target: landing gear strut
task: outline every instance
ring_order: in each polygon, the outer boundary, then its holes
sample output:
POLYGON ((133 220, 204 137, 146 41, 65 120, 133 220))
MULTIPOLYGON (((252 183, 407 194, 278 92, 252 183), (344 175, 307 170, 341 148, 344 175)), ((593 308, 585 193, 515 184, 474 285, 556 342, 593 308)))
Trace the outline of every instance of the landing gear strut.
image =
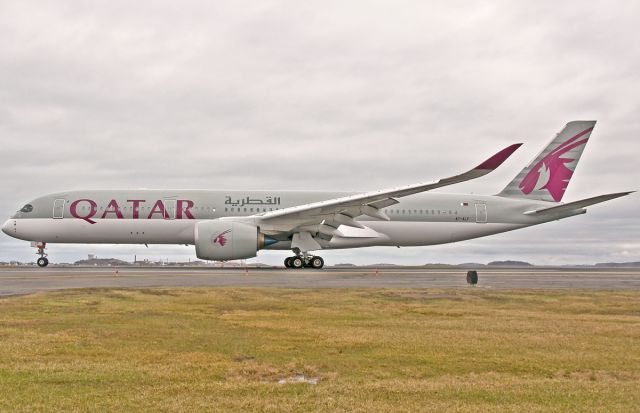
POLYGON ((291 257, 287 257, 284 262, 285 268, 292 268, 297 269, 305 267, 316 269, 321 269, 324 265, 324 261, 321 257, 317 256, 310 256, 305 253, 291 257))
POLYGON ((36 262, 39 267, 45 267, 49 264, 49 260, 47 259, 47 255, 44 251, 46 247, 46 243, 42 242, 38 242, 37 244, 36 242, 37 251, 37 255, 40 255, 40 259, 39 257, 36 262))

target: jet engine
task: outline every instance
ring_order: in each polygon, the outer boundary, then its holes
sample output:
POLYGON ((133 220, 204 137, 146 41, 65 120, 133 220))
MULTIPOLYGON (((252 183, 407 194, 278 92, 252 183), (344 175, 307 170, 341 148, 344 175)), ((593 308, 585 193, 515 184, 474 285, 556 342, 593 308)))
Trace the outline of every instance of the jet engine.
POLYGON ((199 259, 221 261, 241 259, 255 257, 258 250, 277 242, 278 241, 260 232, 257 226, 245 223, 228 220, 211 220, 197 223, 195 227, 195 240, 196 254, 199 259))

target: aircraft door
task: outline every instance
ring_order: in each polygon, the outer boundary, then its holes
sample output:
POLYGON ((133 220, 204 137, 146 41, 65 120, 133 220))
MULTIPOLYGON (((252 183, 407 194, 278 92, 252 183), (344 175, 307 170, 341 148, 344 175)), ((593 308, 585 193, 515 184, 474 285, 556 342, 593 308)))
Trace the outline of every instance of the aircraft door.
POLYGON ((165 219, 173 220, 176 219, 177 200, 175 199, 165 199, 164 201, 165 213, 165 219))
POLYGON ((55 201, 54 199, 53 212, 52 217, 55 219, 62 219, 64 216, 64 206, 66 201, 63 199, 56 199, 55 201))
POLYGON ((487 209, 486 204, 482 203, 477 203, 475 204, 476 212, 476 222, 479 223, 486 223, 487 221, 487 209))

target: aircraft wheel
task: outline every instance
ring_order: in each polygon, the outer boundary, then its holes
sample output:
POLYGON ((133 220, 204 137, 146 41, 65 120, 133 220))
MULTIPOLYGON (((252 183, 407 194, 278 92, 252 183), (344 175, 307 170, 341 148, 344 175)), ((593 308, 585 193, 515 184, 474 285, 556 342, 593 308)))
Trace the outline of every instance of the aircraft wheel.
POLYGON ((316 256, 312 258, 310 262, 312 268, 317 269, 321 269, 324 265, 324 261, 321 257, 317 256, 316 256))
POLYGON ((302 258, 298 257, 291 257, 290 262, 292 268, 299 269, 303 267, 304 265, 304 261, 302 258))
POLYGON ((291 257, 287 257, 286 259, 285 257, 284 264, 286 268, 291 268, 291 257))
POLYGON ((48 259, 44 257, 42 257, 37 260, 37 265, 40 267, 46 267, 49 263, 48 259))

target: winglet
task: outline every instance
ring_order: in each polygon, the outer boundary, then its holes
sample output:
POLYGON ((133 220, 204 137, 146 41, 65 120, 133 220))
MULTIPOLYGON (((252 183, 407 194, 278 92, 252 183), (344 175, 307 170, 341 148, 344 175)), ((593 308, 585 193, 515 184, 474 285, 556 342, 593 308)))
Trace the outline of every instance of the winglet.
POLYGON ((492 156, 473 169, 489 170, 493 170, 497 168, 520 147, 523 143, 517 143, 503 149, 492 156))

